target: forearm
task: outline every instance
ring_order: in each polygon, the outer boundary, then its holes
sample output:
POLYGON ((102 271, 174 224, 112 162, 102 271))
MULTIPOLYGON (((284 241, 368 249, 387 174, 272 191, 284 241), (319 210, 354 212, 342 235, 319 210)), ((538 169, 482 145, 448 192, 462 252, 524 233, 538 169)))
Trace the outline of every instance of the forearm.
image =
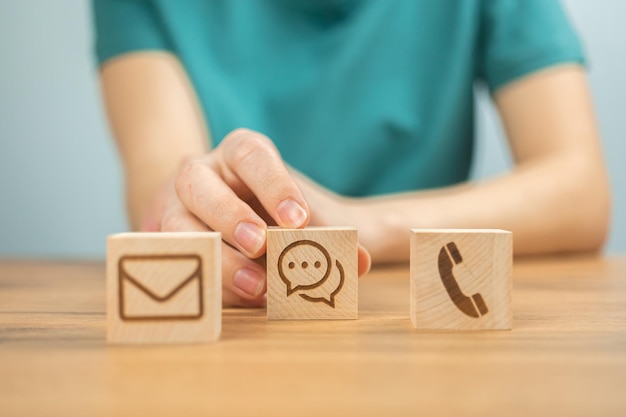
POLYGON ((141 52, 123 56, 105 64, 101 71, 101 79, 107 112, 124 168, 128 215, 131 226, 134 230, 141 229, 151 230, 159 226, 159 209, 163 204, 163 189, 186 160, 203 155, 207 152, 209 141, 208 135, 197 100, 181 65, 173 55, 162 52, 141 52))
POLYGON ((361 241, 371 253, 374 262, 407 261, 409 254, 408 232, 410 228, 498 228, 513 231, 515 254, 533 254, 572 251, 594 250, 600 247, 606 236, 609 218, 609 194, 606 178, 599 158, 573 154, 549 157, 518 166, 511 173, 480 183, 471 183, 439 190, 413 193, 399 196, 352 201, 358 217, 361 241))
POLYGON ((160 220, 167 197, 166 187, 171 187, 173 176, 186 158, 181 155, 170 155, 167 161, 160 163, 155 162, 147 164, 125 164, 125 186, 126 206, 129 223, 132 230, 157 231, 160 227, 160 220))
POLYGON ((425 192, 393 198, 364 201, 362 207, 363 218, 370 219, 362 224, 362 238, 371 251, 375 261, 407 260, 408 252, 408 227, 451 228, 500 228, 510 230, 514 233, 514 253, 519 254, 532 254, 592 250, 599 248, 605 239, 609 223, 610 193, 591 101, 583 69, 576 65, 563 65, 537 72, 514 82, 496 93, 495 98, 516 164, 514 169, 507 174, 481 183, 464 185, 431 192, 425 192))
POLYGON ((120 138, 125 141, 125 145, 119 146, 124 167, 126 203, 129 222, 132 230, 156 231, 160 230, 160 222, 167 197, 172 193, 168 188, 173 189, 173 179, 176 174, 187 161, 203 156, 207 151, 203 141, 192 134, 180 137, 168 127, 156 132, 149 129, 142 130, 140 125, 120 138))

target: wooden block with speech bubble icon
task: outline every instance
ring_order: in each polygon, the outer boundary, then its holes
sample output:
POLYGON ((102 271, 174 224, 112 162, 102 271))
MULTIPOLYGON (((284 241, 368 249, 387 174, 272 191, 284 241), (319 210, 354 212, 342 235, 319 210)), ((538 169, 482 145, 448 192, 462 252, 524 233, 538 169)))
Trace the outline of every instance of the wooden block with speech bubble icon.
POLYGON ((312 227, 303 229, 269 228, 267 234, 267 314, 269 320, 342 319, 356 319, 358 315, 358 258, 357 229, 347 227, 312 227))
POLYGON ((221 330, 222 295, 221 290, 221 234, 214 232, 196 233, 123 233, 109 236, 107 244, 107 339, 109 343, 141 344, 150 343, 166 344, 177 343, 197 343, 214 341, 219 337, 221 330))
POLYGON ((511 294, 512 290, 512 233, 504 230, 466 229, 412 229, 410 247, 410 317, 415 328, 422 329, 483 330, 512 329, 512 320, 511 294))

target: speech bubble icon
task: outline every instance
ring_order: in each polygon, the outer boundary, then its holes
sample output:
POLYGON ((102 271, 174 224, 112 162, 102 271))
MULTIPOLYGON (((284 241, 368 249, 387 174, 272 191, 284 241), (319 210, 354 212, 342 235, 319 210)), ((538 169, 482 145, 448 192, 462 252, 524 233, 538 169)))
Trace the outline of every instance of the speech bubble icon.
POLYGON ((297 291, 305 292, 299 296, 310 302, 323 302, 334 308, 334 298, 341 289, 344 281, 344 273, 342 265, 336 260, 336 265, 339 272, 338 280, 334 279, 326 285, 331 275, 332 267, 331 258, 327 250, 319 243, 309 240, 300 240, 290 244, 282 251, 278 259, 278 271, 281 279, 287 286, 287 297, 297 291))
POLYGON ((310 290, 308 290, 304 293, 299 294, 301 298, 311 302, 322 302, 335 309, 335 297, 341 290, 343 286, 345 278, 345 275, 343 267, 337 259, 335 264, 338 271, 338 273, 331 274, 327 280, 322 285, 310 290))
POLYGON ((278 270, 281 280, 286 284, 288 296, 299 290, 309 290, 317 287, 323 284, 329 277, 331 270, 331 259, 329 253, 323 246, 316 242, 309 240, 299 240, 288 245, 281 253, 278 259, 278 270))

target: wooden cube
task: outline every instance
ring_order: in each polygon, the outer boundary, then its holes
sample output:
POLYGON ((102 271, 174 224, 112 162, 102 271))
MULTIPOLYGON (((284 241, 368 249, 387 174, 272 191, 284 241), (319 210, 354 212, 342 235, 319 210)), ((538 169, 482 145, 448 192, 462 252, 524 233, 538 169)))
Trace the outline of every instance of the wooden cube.
POLYGON ((107 248, 107 340, 111 343, 184 343, 209 342, 218 339, 221 331, 221 234, 214 232, 198 233, 126 233, 109 236, 107 248))
POLYGON ((449 329, 468 330, 491 329, 512 329, 511 293, 512 289, 512 232, 497 230, 465 229, 412 229, 411 233, 410 274, 410 314, 413 325, 419 329, 449 329))
POLYGON ((358 315, 358 259, 357 230, 353 228, 317 228, 295 229, 269 228, 267 234, 267 312, 269 320, 286 319, 356 319, 358 315))

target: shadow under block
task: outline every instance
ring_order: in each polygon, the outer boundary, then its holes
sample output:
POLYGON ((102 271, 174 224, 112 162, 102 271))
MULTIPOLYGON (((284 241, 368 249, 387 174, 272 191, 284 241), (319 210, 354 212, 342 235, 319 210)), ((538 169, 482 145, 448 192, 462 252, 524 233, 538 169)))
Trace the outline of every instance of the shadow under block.
POLYGON ((512 289, 512 232, 497 230, 465 229, 412 229, 410 245, 410 314, 413 325, 419 329, 447 329, 470 330, 493 329, 512 329, 511 293, 512 289))
POLYGON ((215 232, 199 233, 126 233, 109 236, 107 244, 107 340, 111 343, 188 343, 209 342, 218 339, 221 331, 222 298, 221 289, 221 235, 215 232))
POLYGON ((269 320, 292 319, 356 319, 358 315, 358 259, 357 230, 353 228, 316 228, 294 229, 270 228, 267 233, 267 312, 269 320))

